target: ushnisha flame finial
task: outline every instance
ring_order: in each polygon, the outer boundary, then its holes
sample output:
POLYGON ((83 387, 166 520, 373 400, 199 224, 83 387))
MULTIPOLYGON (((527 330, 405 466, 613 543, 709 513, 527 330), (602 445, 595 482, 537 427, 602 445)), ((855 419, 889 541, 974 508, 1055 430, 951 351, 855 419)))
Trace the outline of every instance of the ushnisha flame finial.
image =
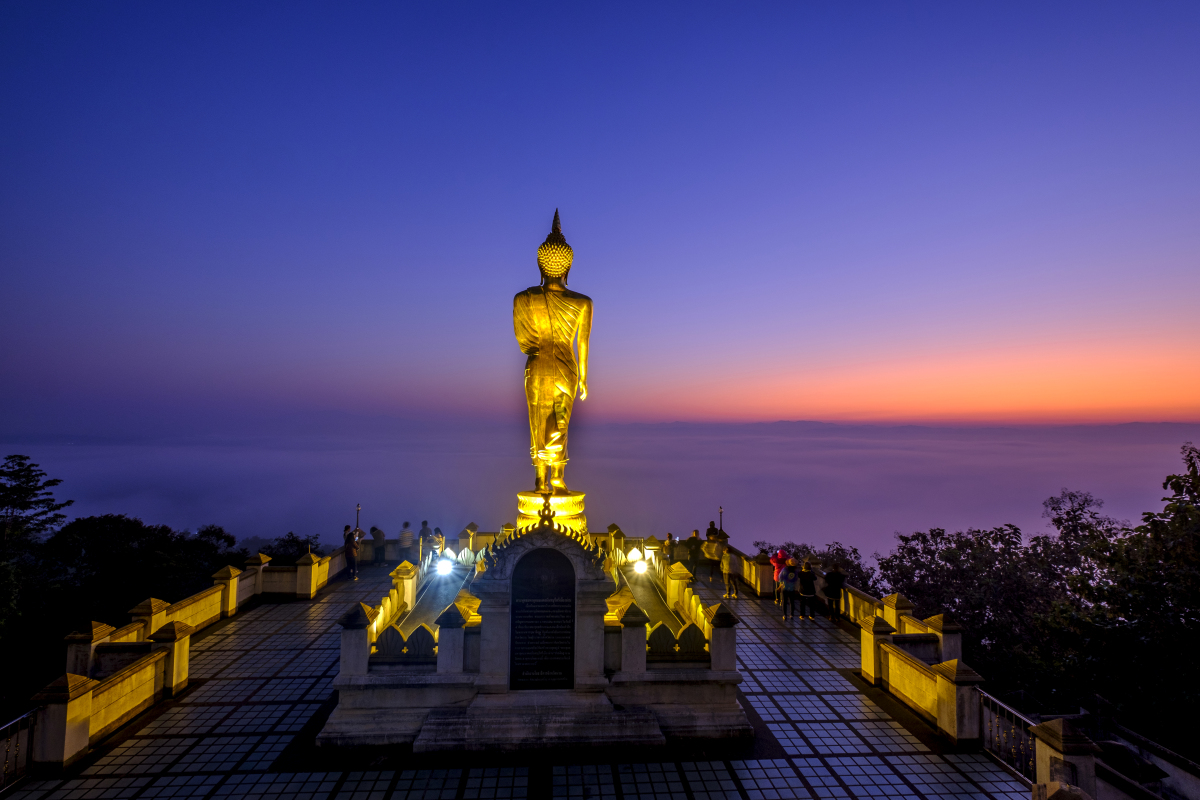
POLYGON ((573 259, 573 252, 562 233, 559 213, 556 208, 551 232, 537 251, 537 263, 543 274, 552 278, 564 277, 571 267, 573 259))

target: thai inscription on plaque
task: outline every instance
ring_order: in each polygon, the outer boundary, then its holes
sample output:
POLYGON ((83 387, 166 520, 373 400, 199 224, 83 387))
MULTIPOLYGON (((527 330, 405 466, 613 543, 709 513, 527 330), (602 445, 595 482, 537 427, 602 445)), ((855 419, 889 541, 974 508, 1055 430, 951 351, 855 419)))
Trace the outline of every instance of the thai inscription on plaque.
POLYGON ((557 550, 542 548, 527 553, 516 566, 512 578, 510 688, 515 690, 528 689, 573 689, 575 624, 575 580, 574 569, 568 558, 557 550))

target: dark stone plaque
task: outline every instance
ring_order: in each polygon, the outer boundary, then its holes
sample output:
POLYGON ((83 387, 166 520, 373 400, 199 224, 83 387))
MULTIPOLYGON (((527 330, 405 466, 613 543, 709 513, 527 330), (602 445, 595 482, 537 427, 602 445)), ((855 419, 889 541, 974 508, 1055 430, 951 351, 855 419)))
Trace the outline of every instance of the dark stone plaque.
POLYGON ((510 688, 515 690, 526 689, 573 689, 575 625, 575 578, 573 566, 567 557, 557 550, 542 548, 529 552, 517 564, 513 572, 510 641, 510 688))

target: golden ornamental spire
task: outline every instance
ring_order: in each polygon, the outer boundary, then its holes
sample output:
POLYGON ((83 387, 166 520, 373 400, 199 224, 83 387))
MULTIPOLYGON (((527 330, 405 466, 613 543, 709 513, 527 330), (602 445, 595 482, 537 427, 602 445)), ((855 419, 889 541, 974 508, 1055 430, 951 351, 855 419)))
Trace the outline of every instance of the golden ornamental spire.
POLYGON ((556 208, 551 232, 537 251, 537 263, 542 273, 549 277, 556 278, 564 276, 571 267, 573 259, 573 252, 562 233, 559 213, 556 208))

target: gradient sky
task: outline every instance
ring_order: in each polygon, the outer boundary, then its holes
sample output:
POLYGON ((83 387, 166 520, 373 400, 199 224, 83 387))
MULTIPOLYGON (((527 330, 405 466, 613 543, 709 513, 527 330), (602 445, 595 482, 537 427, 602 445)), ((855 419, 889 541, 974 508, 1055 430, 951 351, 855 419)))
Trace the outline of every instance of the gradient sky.
POLYGON ((510 296, 538 279, 533 255, 558 207, 576 258, 570 285, 596 300, 591 396, 582 414, 608 421, 797 419, 956 422, 1200 421, 1200 223, 1200 7, 1193 3, 333 4, 2 3, 0 12, 0 396, 4 433, 85 433, 112 423, 131 430, 160 417, 179 429, 204 416, 324 411, 416 417, 519 415, 521 358, 512 335, 510 296))

